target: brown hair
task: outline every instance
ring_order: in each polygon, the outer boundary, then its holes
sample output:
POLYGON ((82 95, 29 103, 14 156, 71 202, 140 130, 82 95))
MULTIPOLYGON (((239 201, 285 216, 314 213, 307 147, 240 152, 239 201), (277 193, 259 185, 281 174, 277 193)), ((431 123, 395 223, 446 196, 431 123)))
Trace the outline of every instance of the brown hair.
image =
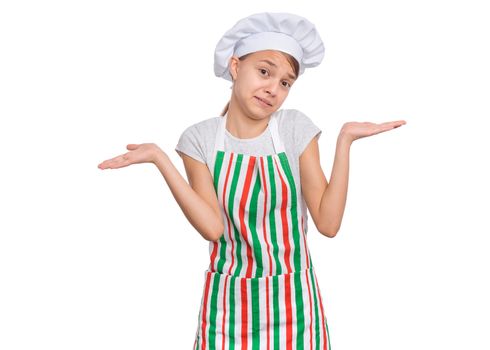
MULTIPOLYGON (((282 53, 285 56, 288 61, 293 69, 297 80, 297 78, 299 74, 299 64, 297 60, 294 57, 287 53, 280 51, 278 52, 282 53)), ((224 116, 227 112, 229 107, 230 101, 228 101, 226 105, 220 115, 220 116, 224 116)), ((251 53, 239 57, 239 60, 243 60, 247 58, 251 53)))

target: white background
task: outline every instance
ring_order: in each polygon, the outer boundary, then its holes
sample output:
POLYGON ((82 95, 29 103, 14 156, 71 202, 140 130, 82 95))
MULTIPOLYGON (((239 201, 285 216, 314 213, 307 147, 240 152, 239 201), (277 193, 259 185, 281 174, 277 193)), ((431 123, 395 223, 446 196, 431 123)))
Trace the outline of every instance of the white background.
POLYGON ((213 53, 218 40, 237 20, 258 11, 293 12, 311 19, 321 33, 326 49, 323 64, 302 74, 282 107, 301 109, 324 131, 320 141, 321 163, 329 180, 338 132, 344 122, 407 120, 406 126, 355 141, 351 148, 348 197, 342 228, 333 240, 318 233, 310 217, 308 241, 315 264, 334 350, 383 349, 490 349, 489 210, 488 130, 490 86, 489 12, 484 1, 390 0, 352 0, 311 2, 287 1, 173 1, 80 1, 2 1, 0 7, 0 233, 0 349, 190 349, 194 341, 204 276, 209 261, 208 244, 186 219, 157 168, 151 163, 110 170, 99 170, 98 163, 126 152, 127 143, 157 142, 185 177, 182 161, 174 149, 181 132, 191 124, 218 115, 228 100, 230 83, 213 75, 213 53))

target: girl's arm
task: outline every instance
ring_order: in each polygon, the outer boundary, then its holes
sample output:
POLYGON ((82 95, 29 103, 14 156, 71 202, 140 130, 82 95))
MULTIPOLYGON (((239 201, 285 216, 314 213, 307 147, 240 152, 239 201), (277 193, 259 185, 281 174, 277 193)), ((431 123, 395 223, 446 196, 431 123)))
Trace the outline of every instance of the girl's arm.
POLYGON ((304 198, 314 222, 319 232, 330 238, 335 237, 340 228, 345 207, 348 185, 349 161, 349 154, 351 142, 349 139, 340 134, 337 140, 337 144, 334 162, 330 180, 330 184, 326 179, 321 167, 318 146, 318 139, 315 137, 306 148, 300 157, 300 161, 301 185, 304 198))
POLYGON ((133 164, 146 163, 152 163, 156 165, 165 179, 174 197, 187 218, 194 227, 206 240, 213 241, 218 240, 222 235, 224 231, 224 226, 218 200, 215 191, 212 177, 206 165, 180 152, 179 153, 183 159, 190 186, 184 179, 163 150, 154 143, 144 143, 140 144, 127 144, 128 152, 106 160, 97 165, 99 169, 116 169, 126 167, 133 164))
POLYGON ((185 180, 170 160, 167 154, 163 152, 158 152, 154 162, 166 181, 174 197, 188 220, 197 231, 208 241, 216 241, 221 237, 224 231, 224 226, 220 210, 211 175, 206 165, 180 152, 183 159, 190 185, 185 180))
POLYGON ((321 168, 319 154, 317 138, 312 140, 300 157, 300 167, 301 185, 304 198, 318 231, 329 237, 335 237, 340 228, 345 207, 348 187, 349 165, 349 155, 351 144, 357 139, 378 134, 382 132, 388 131, 406 124, 406 120, 398 120, 378 124, 369 122, 349 122, 344 124, 338 137, 337 142, 334 161, 331 174, 330 183, 328 183, 321 168))

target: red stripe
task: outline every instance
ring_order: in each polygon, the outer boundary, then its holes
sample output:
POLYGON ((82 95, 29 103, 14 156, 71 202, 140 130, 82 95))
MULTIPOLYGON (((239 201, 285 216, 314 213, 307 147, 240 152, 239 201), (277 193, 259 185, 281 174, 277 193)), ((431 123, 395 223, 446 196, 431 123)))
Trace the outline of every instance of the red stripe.
POLYGON ((233 158, 234 154, 232 153, 229 161, 223 190, 222 197, 223 208, 225 212, 228 226, 228 230, 229 238, 231 242, 232 246, 231 251, 231 263, 229 267, 228 274, 231 274, 231 271, 234 264, 234 241, 232 237, 230 218, 230 216, 228 212, 227 213, 228 208, 226 198, 226 192, 228 185, 229 176, 231 172, 231 168, 233 163, 233 158))
POLYGON ((224 292, 223 299, 223 309, 222 328, 222 337, 223 335, 222 341, 222 345, 221 349, 225 349, 225 329, 226 305, 226 295, 227 289, 228 275, 226 275, 225 278, 224 292))
MULTIPOLYGON (((267 200, 268 196, 267 185, 266 177, 264 167, 264 158, 260 158, 261 166, 262 174, 261 172, 264 192, 264 202, 263 227, 263 231, 264 239, 266 243, 269 260, 269 274, 272 275, 272 260, 270 252, 270 247, 268 241, 266 232, 267 230, 266 220, 267 214, 267 200)), ((270 316, 269 293, 269 281, 270 280, 266 279, 266 305, 267 319, 266 323, 267 333, 267 350, 271 349, 270 348, 270 316)))
POLYGON ((284 257, 288 273, 292 272, 290 261, 290 255, 291 249, 289 239, 289 230, 288 225, 286 207, 287 209, 288 193, 288 189, 279 169, 278 165, 276 160, 274 160, 281 180, 282 197, 281 210, 281 215, 283 234, 283 239, 285 248, 284 257))
POLYGON ((243 237, 244 243, 246 243, 247 249, 247 264, 246 277, 250 278, 252 275, 253 259, 251 247, 248 238, 247 230, 247 226, 245 223, 244 216, 245 208, 250 190, 252 177, 256 158, 257 157, 251 156, 249 162, 245 181, 241 199, 240 198, 239 212, 239 216, 241 233, 243 237))
MULTIPOLYGON (((312 320, 312 298, 310 284, 309 280, 308 271, 306 274, 306 278, 307 282, 309 299, 310 311, 310 320, 312 320)), ((306 237, 305 233, 304 232, 303 217, 302 215, 301 220, 301 221, 303 236, 305 250, 307 262, 307 268, 309 268, 309 261, 307 252, 306 237)), ((312 330, 313 322, 310 322, 310 350, 314 349, 313 348, 312 330)))
POLYGON ((316 272, 314 271, 315 280, 317 288, 317 292, 319 297, 320 302, 320 306, 322 318, 322 324, 324 340, 325 340, 323 349, 326 350, 327 350, 327 343, 329 343, 329 339, 327 339, 327 335, 325 325, 325 320, 323 307, 320 289, 319 288, 318 281, 316 276, 316 272))
MULTIPOLYGON (((313 320, 312 311, 312 298, 309 279, 307 271, 306 275, 308 290, 309 299, 310 311, 310 320, 313 320)), ((313 337, 312 330, 313 322, 310 322, 310 350, 313 348, 313 337)))
POLYGON ((267 350, 271 349, 270 348, 270 314, 269 295, 269 280, 270 279, 266 278, 266 300, 267 318, 267 350))
POLYGON ((215 259, 217 255, 218 245, 218 243, 214 241, 213 242, 213 248, 211 256, 210 269, 211 271, 215 271, 217 270, 215 267, 215 259))
POLYGON ((283 232, 283 238, 285 249, 285 261, 288 272, 285 276, 285 286, 286 320, 286 345, 288 350, 292 350, 292 320, 291 291, 290 274, 292 271, 290 261, 290 252, 291 250, 289 240, 289 231, 286 211, 288 198, 288 189, 277 164, 277 161, 274 159, 277 170, 281 180, 282 197, 281 210, 281 216, 283 232))
POLYGON ((205 292, 203 304, 202 321, 202 349, 205 350, 206 348, 206 321, 207 309, 207 305, 210 283, 210 273, 207 273, 206 278, 205 292))
POLYGON ((304 242, 304 246, 306 258, 306 265, 308 269, 310 266, 308 254, 308 250, 306 240, 306 234, 304 230, 304 218, 305 217, 301 216, 301 223, 302 231, 304 242))
POLYGON ((247 288, 246 279, 242 277, 241 282, 241 288, 242 310, 242 327, 241 332, 242 346, 242 350, 247 350, 248 332, 248 311, 247 309, 248 305, 247 292, 247 288))
POLYGON ((292 350, 292 316, 291 295, 291 291, 290 274, 286 274, 285 277, 285 282, 286 316, 286 342, 287 350, 292 350))

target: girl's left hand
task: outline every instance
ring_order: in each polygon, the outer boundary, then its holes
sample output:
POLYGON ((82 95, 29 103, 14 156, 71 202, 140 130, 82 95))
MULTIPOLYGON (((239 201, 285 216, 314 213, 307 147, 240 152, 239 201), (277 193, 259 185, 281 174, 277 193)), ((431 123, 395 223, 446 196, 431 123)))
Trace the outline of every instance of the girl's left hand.
POLYGON ((363 137, 370 136, 396 128, 407 123, 405 120, 399 120, 397 121, 386 122, 378 124, 369 122, 348 122, 343 125, 340 134, 341 136, 347 138, 351 142, 363 137))

